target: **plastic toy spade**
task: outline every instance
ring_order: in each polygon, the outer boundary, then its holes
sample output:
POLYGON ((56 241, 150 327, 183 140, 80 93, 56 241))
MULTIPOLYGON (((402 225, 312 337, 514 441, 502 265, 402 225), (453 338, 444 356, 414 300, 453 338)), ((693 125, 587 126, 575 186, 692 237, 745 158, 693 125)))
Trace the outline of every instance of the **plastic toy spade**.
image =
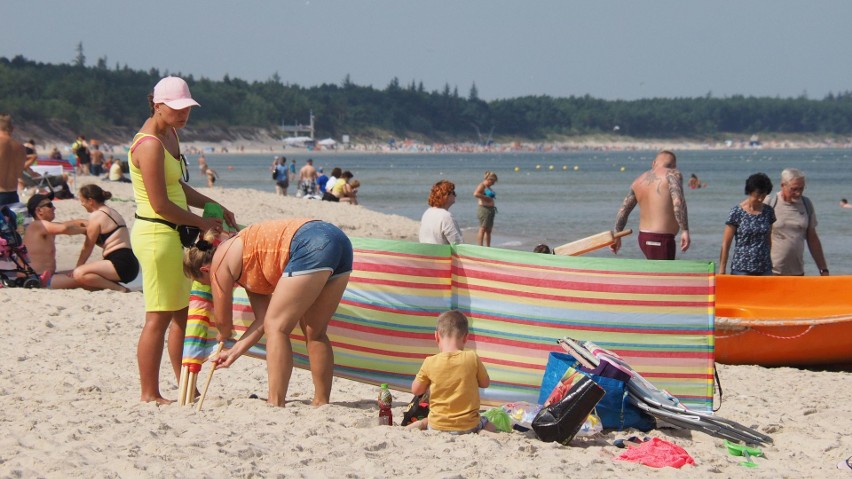
POLYGON ((739 463, 739 465, 750 468, 754 468, 758 467, 758 464, 752 461, 752 456, 763 456, 763 453, 761 449, 733 443, 727 440, 724 441, 724 442, 730 454, 736 456, 743 456, 746 460, 739 463))

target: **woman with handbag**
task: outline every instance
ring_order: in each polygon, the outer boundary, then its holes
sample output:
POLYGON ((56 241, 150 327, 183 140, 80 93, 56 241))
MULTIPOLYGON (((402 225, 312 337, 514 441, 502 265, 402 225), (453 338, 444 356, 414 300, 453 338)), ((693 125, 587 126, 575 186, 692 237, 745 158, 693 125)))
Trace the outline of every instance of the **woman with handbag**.
MULTIPOLYGON (((192 97, 185 81, 177 77, 167 77, 160 80, 148 98, 151 114, 135 136, 128 154, 128 159, 135 198, 137 202, 136 218, 131 235, 131 243, 142 270, 146 315, 137 350, 141 387, 141 400, 145 402, 170 403, 159 392, 159 373, 165 334, 169 328, 168 349, 175 376, 179 378, 191 283, 182 273, 183 244, 191 244, 199 230, 221 232, 222 219, 205 218, 190 211, 189 206, 203 208, 205 204, 213 201, 188 185, 188 166, 180 148, 177 129, 186 126, 192 106, 200 106, 192 97)), ((236 227, 234 215, 225 208, 223 217, 229 225, 236 227)))

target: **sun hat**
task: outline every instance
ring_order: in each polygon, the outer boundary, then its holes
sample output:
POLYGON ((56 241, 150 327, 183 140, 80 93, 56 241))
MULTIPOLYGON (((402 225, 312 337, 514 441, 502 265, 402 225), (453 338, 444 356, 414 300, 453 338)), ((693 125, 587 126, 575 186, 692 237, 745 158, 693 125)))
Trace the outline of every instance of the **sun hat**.
POLYGON ((188 85, 184 80, 178 77, 170 76, 160 80, 154 88, 153 97, 154 104, 163 103, 173 109, 179 110, 194 106, 199 106, 201 105, 192 99, 188 85))

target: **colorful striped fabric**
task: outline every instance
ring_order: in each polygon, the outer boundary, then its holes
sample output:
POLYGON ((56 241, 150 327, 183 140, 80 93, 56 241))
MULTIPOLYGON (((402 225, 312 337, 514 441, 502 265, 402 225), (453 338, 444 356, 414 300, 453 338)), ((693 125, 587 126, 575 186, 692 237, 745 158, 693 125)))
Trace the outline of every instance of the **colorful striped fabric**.
MULTIPOLYGON (((427 245, 401 241, 353 238, 355 265, 346 293, 328 328, 335 352, 335 375, 371 384, 388 383, 395 389, 407 391, 424 358, 437 352, 434 336, 436 315, 452 307, 463 311, 470 319, 471 333, 466 348, 476 350, 490 372, 491 386, 481 392, 484 404, 496 404, 519 400, 536 402, 549 351, 560 350, 555 340, 565 336, 588 340, 615 352, 655 385, 672 393, 689 407, 698 410, 711 410, 713 378, 713 263, 692 261, 655 261, 555 256, 467 245, 427 245)), ((215 328, 209 325, 211 302, 209 289, 197 284, 193 288, 183 362, 203 362, 215 347, 215 328)), ((242 331, 253 318, 243 290, 235 291, 235 329, 242 331)), ((300 330, 292 334, 296 366, 307 367, 307 358, 300 330)), ((262 345, 251 350, 253 356, 264 357, 262 345)))

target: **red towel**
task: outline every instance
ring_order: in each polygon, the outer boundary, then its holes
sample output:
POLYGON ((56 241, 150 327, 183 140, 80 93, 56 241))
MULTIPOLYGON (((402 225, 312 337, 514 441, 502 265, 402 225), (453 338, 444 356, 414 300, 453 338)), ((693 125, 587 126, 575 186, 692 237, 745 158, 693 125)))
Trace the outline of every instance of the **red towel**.
POLYGON ((621 460, 634 462, 638 462, 651 467, 660 468, 668 466, 676 468, 680 468, 686 464, 690 464, 694 465, 694 460, 684 449, 677 445, 655 437, 648 441, 644 442, 637 446, 630 447, 614 460, 621 460))

